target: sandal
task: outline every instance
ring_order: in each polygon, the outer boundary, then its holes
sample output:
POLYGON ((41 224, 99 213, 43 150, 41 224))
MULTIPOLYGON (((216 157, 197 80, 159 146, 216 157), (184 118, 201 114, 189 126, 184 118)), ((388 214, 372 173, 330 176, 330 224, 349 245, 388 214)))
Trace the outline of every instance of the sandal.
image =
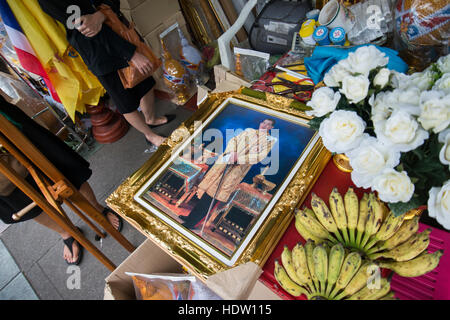
MULTIPOLYGON (((81 262, 83 255, 83 247, 77 242, 79 246, 79 250, 78 259, 74 262, 70 263, 66 260, 65 260, 68 265, 79 265, 81 262)), ((72 237, 70 237, 62 241, 68 248, 72 255, 73 257, 73 253, 72 248, 73 244, 76 240, 72 237)), ((81 229, 78 226, 77 228, 81 234, 82 233, 83 233, 81 229)))
POLYGON ((162 126, 166 125, 173 121, 175 118, 176 120, 176 115, 172 114, 171 114, 164 116, 167 118, 167 122, 163 123, 164 124, 154 125, 147 125, 152 129, 162 126))
MULTIPOLYGON (((119 222, 118 228, 119 229, 117 229, 120 233, 123 227, 123 221, 121 217, 116 213, 114 211, 107 207, 106 206, 102 212, 106 219, 109 212, 111 213, 117 217, 119 222)), ((101 239, 101 237, 100 236, 96 234, 95 237, 95 241, 100 241, 101 239)), ((105 232, 104 236, 106 237, 107 234, 105 232)), ((108 221, 109 223, 109 220, 108 221)))
POLYGON ((107 214, 110 213, 111 213, 117 217, 118 219, 119 224, 118 225, 118 230, 120 233, 123 227, 123 221, 121 217, 115 212, 109 208, 107 207, 106 206, 102 212, 102 213, 107 219, 107 214))

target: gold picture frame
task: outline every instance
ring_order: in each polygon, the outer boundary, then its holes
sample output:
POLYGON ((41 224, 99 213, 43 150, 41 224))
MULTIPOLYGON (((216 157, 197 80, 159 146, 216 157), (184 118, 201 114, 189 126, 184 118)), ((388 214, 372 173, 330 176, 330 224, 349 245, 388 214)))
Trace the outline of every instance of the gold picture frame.
MULTIPOLYGON (((268 93, 257 93, 258 98, 243 93, 246 89, 233 92, 210 94, 200 105, 198 111, 181 125, 138 171, 124 181, 106 200, 107 204, 127 221, 191 272, 203 280, 216 273, 250 261, 263 266, 294 217, 293 211, 302 203, 331 157, 330 153, 323 145, 317 132, 313 132, 306 139, 305 147, 291 167, 284 169, 288 173, 283 176, 278 188, 274 190, 269 201, 248 232, 236 245, 234 250, 224 254, 225 250, 220 250, 193 231, 178 225, 176 220, 165 211, 148 201, 151 189, 173 165, 175 159, 197 135, 228 108, 248 108, 249 112, 260 112, 266 116, 270 116, 293 125, 297 125, 312 131, 306 123, 311 119, 303 111, 292 107, 292 100, 284 97, 268 93), (198 125, 199 121, 204 124, 204 128, 198 125)), ((296 139, 290 135, 289 139, 296 139)))

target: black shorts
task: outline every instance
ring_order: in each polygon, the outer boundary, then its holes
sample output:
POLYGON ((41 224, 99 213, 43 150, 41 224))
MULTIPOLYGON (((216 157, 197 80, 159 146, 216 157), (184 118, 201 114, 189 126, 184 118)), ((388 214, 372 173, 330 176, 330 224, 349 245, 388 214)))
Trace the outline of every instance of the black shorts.
POLYGON ((116 107, 118 111, 122 114, 130 113, 135 111, 139 108, 141 99, 153 88, 156 83, 153 77, 150 77, 139 84, 133 88, 125 89, 123 85, 117 72, 113 72, 102 76, 97 76, 97 77, 111 98, 116 107))
MULTIPOLYGON (((18 221, 12 220, 12 215, 16 213, 32 203, 32 200, 17 187, 9 196, 0 196, 0 219, 6 224, 12 224, 29 220, 33 219, 42 213, 42 209, 37 206, 27 213, 18 221)), ((25 180, 40 193, 41 193, 39 189, 31 175, 28 175, 25 180)))

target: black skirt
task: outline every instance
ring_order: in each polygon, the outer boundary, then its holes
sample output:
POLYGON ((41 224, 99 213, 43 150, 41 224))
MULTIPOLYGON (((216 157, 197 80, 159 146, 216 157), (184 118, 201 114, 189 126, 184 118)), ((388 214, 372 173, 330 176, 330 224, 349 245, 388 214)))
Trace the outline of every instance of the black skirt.
MULTIPOLYGON (((9 103, 0 95, 0 111, 8 118, 10 122, 14 123, 38 150, 78 189, 91 177, 92 171, 88 162, 59 138, 27 116, 24 112, 17 107, 9 103)), ((18 196, 16 193, 12 198, 8 197, 0 197, 0 200, 7 204, 0 207, 0 218, 4 221, 10 221, 12 214, 26 207, 32 201, 25 195, 18 196)), ((21 192, 17 188, 14 192, 21 192)))
POLYGON ((125 89, 123 85, 117 72, 113 72, 106 75, 97 77, 111 98, 116 107, 118 111, 122 114, 130 113, 135 111, 139 108, 141 99, 153 88, 156 82, 153 77, 150 77, 139 84, 133 88, 125 89))

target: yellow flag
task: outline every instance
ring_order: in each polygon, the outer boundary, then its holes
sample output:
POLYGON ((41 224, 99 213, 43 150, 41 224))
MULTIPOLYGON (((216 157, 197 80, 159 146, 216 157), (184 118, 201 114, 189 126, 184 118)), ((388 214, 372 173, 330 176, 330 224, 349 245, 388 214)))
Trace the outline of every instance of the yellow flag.
POLYGON ((98 80, 89 70, 77 52, 68 44, 64 27, 58 22, 46 14, 41 8, 37 0, 7 0, 7 1, 17 20, 41 63, 45 69, 61 101, 72 120, 75 121, 75 112, 86 113, 85 104, 97 105, 101 97, 106 92, 98 80))

